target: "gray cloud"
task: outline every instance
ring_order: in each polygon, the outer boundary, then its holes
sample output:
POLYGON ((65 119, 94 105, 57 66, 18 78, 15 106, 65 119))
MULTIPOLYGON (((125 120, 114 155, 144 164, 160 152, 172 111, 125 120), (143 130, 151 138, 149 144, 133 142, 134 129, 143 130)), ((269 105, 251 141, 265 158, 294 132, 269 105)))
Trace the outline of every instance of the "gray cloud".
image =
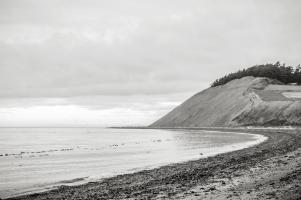
POLYGON ((180 1, 143 1, 139 0, 121 1, 65 1, 28 1, 2 0, 0 4, 0 97, 59 97, 70 96, 103 95, 113 96, 120 95, 152 95, 173 94, 187 92, 195 92, 208 86, 214 79, 239 68, 267 62, 275 62, 279 60, 294 65, 299 64, 301 47, 299 40, 300 34, 301 3, 297 0, 293 1, 267 0, 244 1, 240 0, 232 1, 200 0, 180 1))

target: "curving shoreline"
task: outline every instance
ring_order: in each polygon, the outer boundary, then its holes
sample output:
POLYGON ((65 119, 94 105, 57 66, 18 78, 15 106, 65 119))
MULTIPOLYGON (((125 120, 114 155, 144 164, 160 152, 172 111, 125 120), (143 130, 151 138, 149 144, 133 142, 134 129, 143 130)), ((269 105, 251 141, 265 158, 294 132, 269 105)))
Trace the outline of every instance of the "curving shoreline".
POLYGON ((127 174, 105 179, 100 182, 93 182, 78 186, 61 186, 60 188, 38 194, 34 194, 11 198, 9 199, 201 199, 208 199, 212 198, 219 199, 239 199, 241 195, 246 199, 261 199, 267 197, 286 199, 292 199, 301 197, 301 159, 300 161, 301 154, 300 150, 301 146, 301 134, 299 130, 255 129, 240 129, 202 128, 202 130, 211 130, 241 132, 261 134, 268 137, 269 139, 258 145, 248 148, 218 155, 213 157, 165 166, 155 169, 142 171, 132 174, 127 174), (254 183, 248 186, 244 183, 252 181, 252 175, 257 173, 256 178, 271 172, 281 169, 279 172, 266 178, 253 180, 254 183), (280 187, 285 189, 279 190, 280 187))

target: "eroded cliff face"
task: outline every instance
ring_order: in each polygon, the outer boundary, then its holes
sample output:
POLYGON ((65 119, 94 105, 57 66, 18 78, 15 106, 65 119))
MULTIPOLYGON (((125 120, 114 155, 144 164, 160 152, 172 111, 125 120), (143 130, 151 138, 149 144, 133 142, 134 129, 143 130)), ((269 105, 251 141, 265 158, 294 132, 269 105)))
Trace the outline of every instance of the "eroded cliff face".
POLYGON ((289 98, 283 95, 283 93, 297 92, 301 91, 301 87, 293 86, 292 87, 281 85, 280 82, 266 78, 245 77, 230 82, 225 85, 207 89, 193 96, 182 104, 157 121, 150 125, 150 127, 206 127, 243 126, 266 126, 301 125, 301 99, 297 98, 289 98))

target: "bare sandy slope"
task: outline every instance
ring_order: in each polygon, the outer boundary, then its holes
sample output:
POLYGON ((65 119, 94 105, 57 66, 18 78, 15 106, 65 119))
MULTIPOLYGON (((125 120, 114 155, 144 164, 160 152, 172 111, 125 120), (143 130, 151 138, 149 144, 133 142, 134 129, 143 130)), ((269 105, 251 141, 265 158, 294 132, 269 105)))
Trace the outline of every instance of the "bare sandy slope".
POLYGON ((110 199, 220 199, 301 199, 301 157, 300 151, 301 145, 301 134, 300 130, 263 130, 257 129, 253 130, 241 129, 243 130, 236 129, 232 130, 226 129, 213 129, 223 131, 235 131, 262 134, 270 138, 268 140, 256 146, 203 159, 165 166, 156 169, 143 171, 132 174, 121 175, 98 182, 94 182, 79 186, 63 186, 55 190, 42 193, 18 197, 12 199, 38 200, 51 199, 69 199, 73 200, 84 199, 88 200, 101 199, 105 200, 110 199))
MULTIPOLYGON (((266 78, 245 77, 230 82, 225 85, 207 89, 193 96, 189 99, 162 118, 149 126, 152 127, 201 127, 242 126, 251 125, 255 126, 272 125, 301 125, 301 99, 291 99, 287 98, 281 94, 281 91, 271 90, 272 89, 264 90, 271 85, 279 89, 275 84, 280 84, 279 82, 266 78)), ((301 88, 296 86, 292 86, 292 90, 296 89, 301 88)), ((290 88, 290 86, 286 86, 286 88, 290 88)))

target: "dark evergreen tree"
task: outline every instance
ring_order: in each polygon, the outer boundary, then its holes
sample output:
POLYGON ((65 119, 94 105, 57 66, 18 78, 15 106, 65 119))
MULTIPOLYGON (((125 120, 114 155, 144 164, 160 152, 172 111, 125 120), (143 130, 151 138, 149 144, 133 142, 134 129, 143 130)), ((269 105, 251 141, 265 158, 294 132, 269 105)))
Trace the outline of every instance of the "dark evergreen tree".
POLYGON ((276 62, 275 64, 271 64, 257 65, 246 69, 240 70, 234 73, 231 73, 221 78, 214 81, 211 85, 211 87, 215 87, 221 85, 223 85, 235 79, 237 79, 248 76, 259 77, 265 77, 273 79, 278 80, 284 84, 293 83, 301 84, 301 67, 299 64, 297 67, 287 66, 284 64, 281 65, 280 62, 276 62))

